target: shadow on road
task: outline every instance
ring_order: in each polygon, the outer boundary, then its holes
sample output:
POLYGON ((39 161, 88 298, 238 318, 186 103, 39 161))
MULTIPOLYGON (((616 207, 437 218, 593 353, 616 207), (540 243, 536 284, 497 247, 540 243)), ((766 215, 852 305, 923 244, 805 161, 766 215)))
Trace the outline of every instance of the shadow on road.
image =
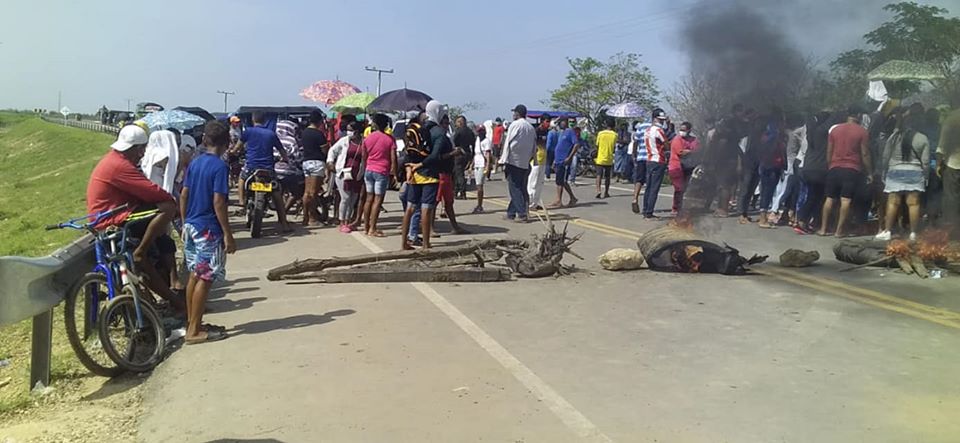
POLYGON ((337 317, 345 316, 354 314, 356 311, 352 309, 341 309, 343 310, 331 311, 321 315, 309 314, 305 314, 277 319, 255 321, 236 325, 231 331, 231 336, 237 335, 265 333, 280 330, 301 328, 311 326, 319 325, 335 321, 337 317))
POLYGON ((285 443, 280 440, 270 438, 264 439, 241 439, 225 438, 221 438, 223 439, 211 440, 204 443, 285 443))
POLYGON ((107 380, 95 391, 82 397, 82 401, 94 401, 104 399, 127 391, 138 386, 147 380, 148 377, 130 373, 125 373, 123 375, 107 380))
POLYGON ((207 306, 208 312, 215 313, 222 313, 251 308, 256 303, 268 299, 265 297, 251 297, 237 300, 225 299, 221 299, 213 301, 208 301, 207 306))
POLYGON ((253 292, 261 290, 259 287, 247 287, 243 288, 231 289, 227 287, 219 287, 212 290, 208 296, 208 300, 215 300, 220 299, 228 295, 234 295, 247 292, 253 292))
POLYGON ((231 279, 218 284, 217 286, 218 288, 223 287, 229 287, 241 283, 255 282, 260 280, 260 277, 244 277, 242 278, 231 279))

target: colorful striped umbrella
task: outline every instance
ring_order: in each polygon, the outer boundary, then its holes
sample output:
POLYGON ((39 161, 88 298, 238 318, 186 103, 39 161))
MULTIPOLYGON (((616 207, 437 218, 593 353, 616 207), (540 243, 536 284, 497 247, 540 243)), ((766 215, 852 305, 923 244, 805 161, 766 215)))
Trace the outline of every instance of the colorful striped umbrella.
POLYGON ((360 89, 348 83, 337 80, 322 80, 314 83, 301 91, 300 96, 309 100, 329 106, 348 96, 359 93, 360 89))

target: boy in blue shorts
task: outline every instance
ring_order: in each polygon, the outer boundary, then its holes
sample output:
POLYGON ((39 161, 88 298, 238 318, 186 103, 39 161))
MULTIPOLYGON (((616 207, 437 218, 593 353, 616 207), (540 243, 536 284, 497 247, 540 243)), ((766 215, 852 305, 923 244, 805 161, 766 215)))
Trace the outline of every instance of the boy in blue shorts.
POLYGON ((212 283, 224 280, 226 255, 236 252, 236 245, 230 227, 227 213, 229 168, 220 156, 228 149, 230 139, 229 130, 225 124, 213 120, 204 127, 203 144, 207 150, 194 158, 188 167, 180 199, 180 209, 184 222, 182 237, 184 242, 184 256, 190 274, 187 290, 187 327, 185 339, 186 344, 195 344, 224 339, 227 335, 223 327, 202 324, 202 316, 212 283))

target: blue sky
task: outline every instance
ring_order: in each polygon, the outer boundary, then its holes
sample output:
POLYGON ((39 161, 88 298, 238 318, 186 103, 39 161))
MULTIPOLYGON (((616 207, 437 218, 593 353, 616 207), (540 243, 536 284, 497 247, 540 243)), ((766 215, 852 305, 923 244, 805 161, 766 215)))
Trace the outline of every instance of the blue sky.
MULTIPOLYGON (((687 68, 687 59, 676 43, 683 15, 699 13, 693 1, 601 0, 593 2, 479 1, 322 1, 276 0, 125 2, 109 0, 8 0, 0 19, 0 108, 56 108, 58 90, 63 92, 63 103, 76 111, 91 112, 103 104, 113 109, 126 109, 126 99, 156 101, 166 106, 201 106, 213 111, 223 111, 219 88, 238 92, 230 100, 231 110, 240 105, 309 105, 297 92, 315 80, 339 78, 375 93, 377 76, 362 69, 370 65, 396 69, 396 74, 384 76, 384 91, 407 85, 454 105, 475 101, 488 104, 471 118, 507 116, 511 107, 522 102, 535 109, 564 78, 567 57, 607 57, 619 51, 640 52, 666 90, 687 68)), ((827 57, 859 41, 859 37, 879 21, 877 14, 858 14, 853 8, 849 14, 816 14, 792 1, 777 10, 785 25, 799 39, 814 26, 823 43, 801 49, 817 57, 827 57)), ((780 4, 785 0, 770 0, 763 7, 780 4)), ((812 0, 806 3, 836 3, 828 0, 812 0)), ((945 5, 955 0, 933 2, 945 5)), ((863 0, 873 5, 880 0, 863 0)))

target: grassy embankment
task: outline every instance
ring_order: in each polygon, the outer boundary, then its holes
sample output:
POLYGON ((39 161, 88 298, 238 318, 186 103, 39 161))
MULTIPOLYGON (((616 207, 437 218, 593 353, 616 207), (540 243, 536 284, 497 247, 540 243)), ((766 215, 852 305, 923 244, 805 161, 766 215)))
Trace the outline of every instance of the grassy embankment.
MULTIPOLYGON (((47 254, 79 236, 77 231, 45 231, 42 227, 85 213, 85 191, 90 172, 112 141, 112 136, 47 123, 28 113, 0 112, 0 256, 9 255, 36 256, 47 254)), ((27 320, 18 324, 0 327, 0 361, 9 360, 9 366, 0 367, 0 383, 9 378, 9 384, 0 388, 0 413, 32 404, 28 387, 29 377, 31 322, 27 320)), ((52 376, 54 387, 89 375, 75 357, 64 333, 62 310, 55 311, 52 376)))

